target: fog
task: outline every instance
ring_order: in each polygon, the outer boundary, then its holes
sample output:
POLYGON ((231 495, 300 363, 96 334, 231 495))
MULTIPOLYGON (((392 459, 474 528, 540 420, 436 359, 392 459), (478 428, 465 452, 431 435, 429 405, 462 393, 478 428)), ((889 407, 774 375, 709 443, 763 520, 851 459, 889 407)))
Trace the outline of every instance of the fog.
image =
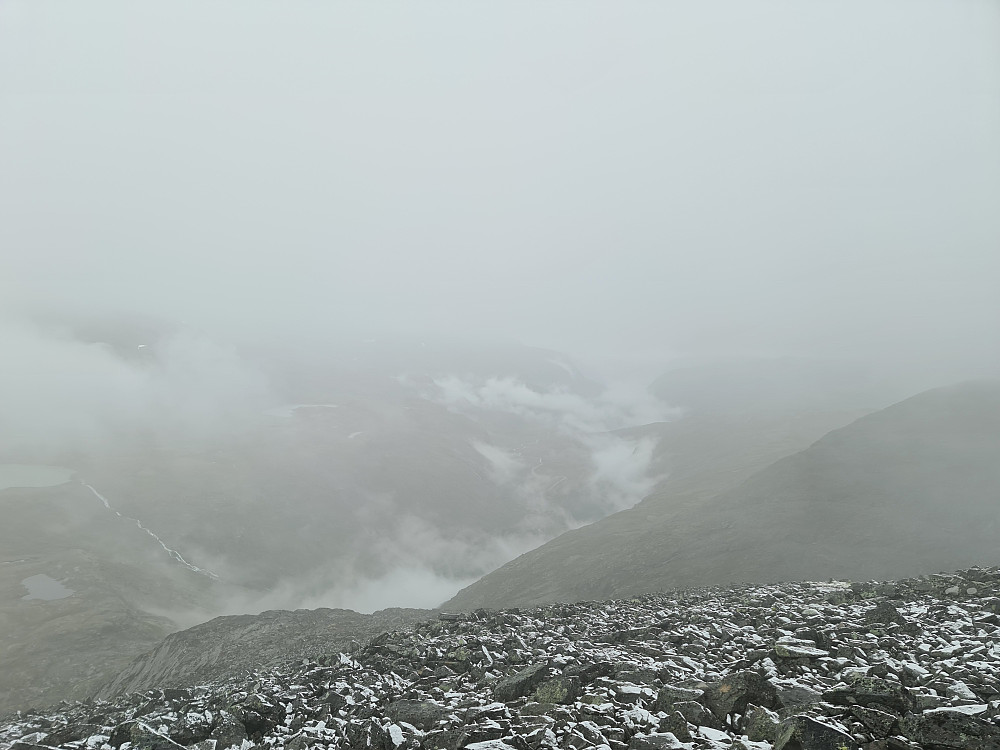
POLYGON ((0 296, 8 310, 143 312, 244 337, 340 334, 365 338, 386 333, 504 337, 597 359, 646 361, 707 354, 832 354, 944 369, 947 376, 997 365, 1000 164, 1000 10, 993 2, 899 2, 805 5, 790 2, 641 4, 626 10, 600 3, 417 8, 239 3, 103 4, 97 9, 9 1, 0 10, 0 296))
POLYGON ((152 431, 164 442, 199 442, 246 428, 248 419, 269 403, 267 377, 228 346, 193 333, 180 333, 165 340, 152 355, 137 347, 124 354, 106 343, 82 341, 65 331, 15 322, 0 323, 0 337, 4 350, 4 364, 0 371, 0 413, 5 427, 0 435, 0 450, 67 451, 87 445, 92 449, 107 448, 114 440, 152 431))
MULTIPOLYGON (((135 574, 114 591, 119 599, 186 624, 215 614, 297 606, 435 606, 478 577, 550 538, 632 506, 663 485, 672 467, 663 425, 703 412, 753 432, 752 410, 863 413, 932 387, 1000 373, 1000 6, 988 0, 887 0, 633 3, 354 4, 223 2, 61 4, 11 0, 0 4, 0 464, 50 464, 78 472, 71 488, 39 489, 37 575, 68 549, 98 549, 135 574), (205 593, 133 527, 139 522, 188 561, 218 573, 221 589, 205 593), (81 491, 83 481, 112 500, 117 518, 81 491), (63 517, 53 511, 82 497, 90 504, 63 517), (154 602, 145 574, 165 580, 154 602)), ((692 476, 716 458, 710 424, 690 449, 674 434, 692 476)), ((17 522, 34 530, 34 505, 17 522)), ((82 598, 92 581, 70 580, 82 598)))

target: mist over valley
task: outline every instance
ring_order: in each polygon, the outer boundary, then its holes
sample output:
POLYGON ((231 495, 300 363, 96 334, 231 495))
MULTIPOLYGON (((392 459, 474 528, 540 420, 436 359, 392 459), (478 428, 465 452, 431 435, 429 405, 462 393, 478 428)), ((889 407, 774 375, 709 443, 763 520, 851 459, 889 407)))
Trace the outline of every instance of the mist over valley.
POLYGON ((1000 13, 992 2, 761 3, 393 5, 126 3, 58 6, 14 0, 0 5, 0 718, 0 748, 90 750, 364 747, 380 750, 629 750, 810 749, 810 731, 872 750, 955 747, 952 729, 999 747, 1000 686, 976 660, 996 657, 993 567, 1000 563, 1000 13), (722 711, 715 697, 738 683, 764 692, 722 711), (892 682, 868 706, 858 679, 892 682))

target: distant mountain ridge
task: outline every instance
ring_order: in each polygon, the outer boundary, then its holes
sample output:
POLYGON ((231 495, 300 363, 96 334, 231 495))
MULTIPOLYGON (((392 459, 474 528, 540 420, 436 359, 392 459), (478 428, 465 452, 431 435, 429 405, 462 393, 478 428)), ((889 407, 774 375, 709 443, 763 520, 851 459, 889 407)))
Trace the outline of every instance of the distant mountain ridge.
POLYGON ((783 459, 749 477, 738 486, 697 502, 680 502, 668 493, 655 493, 634 508, 564 534, 487 575, 442 605, 446 609, 468 610, 483 606, 524 606, 553 601, 577 601, 693 586, 837 577, 858 579, 901 577, 1000 559, 1000 381, 983 381, 927 391, 832 431, 807 449, 783 459))

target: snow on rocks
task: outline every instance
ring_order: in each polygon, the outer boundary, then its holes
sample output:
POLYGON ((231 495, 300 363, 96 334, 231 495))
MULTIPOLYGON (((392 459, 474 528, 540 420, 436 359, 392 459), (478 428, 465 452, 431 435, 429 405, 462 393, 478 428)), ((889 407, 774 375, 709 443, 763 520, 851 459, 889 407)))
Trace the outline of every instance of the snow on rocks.
POLYGON ((444 615, 377 638, 357 650, 199 686, 166 688, 106 701, 95 700, 21 713, 0 722, 0 747, 21 750, 52 748, 103 750, 365 748, 369 750, 587 750, 804 750, 948 748, 1000 750, 1000 570, 976 568, 959 573, 890 583, 803 583, 706 589, 640 596, 635 599, 444 615))

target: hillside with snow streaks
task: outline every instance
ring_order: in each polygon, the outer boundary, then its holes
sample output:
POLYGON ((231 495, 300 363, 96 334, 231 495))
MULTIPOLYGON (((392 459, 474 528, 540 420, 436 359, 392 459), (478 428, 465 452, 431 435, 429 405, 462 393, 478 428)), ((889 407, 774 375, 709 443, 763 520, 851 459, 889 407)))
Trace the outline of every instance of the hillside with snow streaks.
MULTIPOLYGON (((219 577, 211 572, 198 567, 187 561, 178 551, 167 546, 163 540, 155 533, 143 525, 139 519, 129 518, 141 530, 153 539, 167 553, 169 557, 182 565, 192 571, 216 579, 219 577)), ((120 518, 128 518, 113 507, 108 499, 100 493, 91 485, 84 483, 84 486, 88 489, 103 503, 104 507, 113 512, 120 518)))

